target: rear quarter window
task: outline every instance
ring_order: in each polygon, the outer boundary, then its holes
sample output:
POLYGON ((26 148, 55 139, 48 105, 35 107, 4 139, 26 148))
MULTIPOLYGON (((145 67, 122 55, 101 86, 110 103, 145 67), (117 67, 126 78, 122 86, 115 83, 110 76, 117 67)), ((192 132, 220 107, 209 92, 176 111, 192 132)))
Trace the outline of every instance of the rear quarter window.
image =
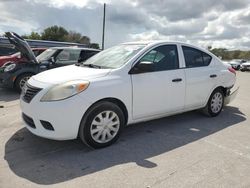
POLYGON ((204 52, 197 49, 185 46, 182 46, 184 56, 185 60, 186 67, 189 68, 199 67, 208 66, 210 63, 212 59, 212 57, 208 54, 204 52))

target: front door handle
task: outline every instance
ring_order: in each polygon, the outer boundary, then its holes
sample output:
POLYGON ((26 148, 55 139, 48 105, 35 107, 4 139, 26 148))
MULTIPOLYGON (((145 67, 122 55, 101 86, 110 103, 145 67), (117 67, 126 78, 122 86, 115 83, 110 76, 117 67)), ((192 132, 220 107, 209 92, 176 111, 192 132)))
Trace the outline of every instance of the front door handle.
POLYGON ((214 78, 218 76, 216 74, 212 74, 211 76, 210 74, 210 78, 214 78))
POLYGON ((172 82, 181 82, 183 80, 180 78, 175 78, 177 79, 173 79, 172 82))

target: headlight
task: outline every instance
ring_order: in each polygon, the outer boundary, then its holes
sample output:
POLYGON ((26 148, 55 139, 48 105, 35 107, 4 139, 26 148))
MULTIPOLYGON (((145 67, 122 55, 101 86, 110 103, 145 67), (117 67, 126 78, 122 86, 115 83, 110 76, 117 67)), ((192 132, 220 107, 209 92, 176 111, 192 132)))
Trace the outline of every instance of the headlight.
POLYGON ((89 82, 88 81, 78 80, 74 80, 76 81, 71 81, 61 84, 57 85, 53 87, 42 97, 40 101, 53 101, 62 100, 68 98, 77 94, 85 90, 89 86, 89 82))
POLYGON ((8 72, 14 69, 15 69, 16 65, 17 64, 9 64, 11 65, 7 65, 4 69, 4 72, 8 72))

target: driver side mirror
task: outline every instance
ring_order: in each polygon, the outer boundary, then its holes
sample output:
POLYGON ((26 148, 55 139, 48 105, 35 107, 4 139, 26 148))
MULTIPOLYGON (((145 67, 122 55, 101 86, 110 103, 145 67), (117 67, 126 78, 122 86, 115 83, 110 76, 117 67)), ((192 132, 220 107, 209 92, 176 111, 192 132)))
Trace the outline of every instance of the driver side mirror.
POLYGON ((151 72, 154 70, 153 65, 153 63, 148 61, 145 61, 141 62, 133 67, 129 72, 129 74, 138 74, 142 73, 151 72))

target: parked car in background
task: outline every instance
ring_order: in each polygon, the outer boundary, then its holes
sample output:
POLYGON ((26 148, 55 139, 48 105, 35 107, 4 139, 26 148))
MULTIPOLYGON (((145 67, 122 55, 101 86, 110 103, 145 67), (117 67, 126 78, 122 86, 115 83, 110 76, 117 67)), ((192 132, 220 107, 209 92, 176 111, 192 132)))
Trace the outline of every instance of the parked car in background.
POLYGON ((238 59, 234 59, 228 62, 232 67, 233 68, 236 70, 240 70, 241 66, 241 64, 246 62, 246 60, 238 59))
POLYGON ((3 56, 8 56, 14 54, 18 52, 17 49, 5 46, 0 46, 0 57, 3 56))
POLYGON ((197 109, 202 109, 208 115, 213 117, 219 115, 224 105, 234 98, 237 92, 230 92, 236 81, 236 71, 229 65, 222 63, 220 59, 206 50, 184 43, 160 41, 154 42, 125 43, 103 51, 80 64, 49 70, 31 77, 22 91, 20 102, 23 119, 28 128, 33 134, 50 139, 61 140, 75 139, 79 136, 84 143, 94 148, 99 148, 108 146, 117 140, 125 125, 154 119, 197 109))
POLYGON ((242 63, 240 69, 242 72, 246 71, 250 71, 250 61, 245 61, 247 62, 242 63))
MULTIPOLYGON (((20 52, 18 52, 14 54, 9 56, 1 56, 0 59, 0 67, 5 66, 6 66, 12 63, 17 63, 15 64, 21 63, 26 61, 28 60, 24 58, 20 52)), ((38 56, 39 55, 47 49, 45 48, 33 48, 32 50, 35 56, 38 56)))
MULTIPOLYGON (((101 50, 92 49, 88 48, 68 47, 54 47, 46 50, 38 56, 36 58, 31 49, 26 41, 16 34, 8 32, 6 35, 12 44, 16 46, 16 47, 27 60, 20 63, 12 63, 7 66, 0 68, 0 87, 10 88, 14 88, 20 92, 26 82, 31 76, 43 71, 54 68, 74 64, 80 61, 84 61, 90 57, 98 53, 101 50)), ((69 74, 75 74, 70 72, 69 74)))

